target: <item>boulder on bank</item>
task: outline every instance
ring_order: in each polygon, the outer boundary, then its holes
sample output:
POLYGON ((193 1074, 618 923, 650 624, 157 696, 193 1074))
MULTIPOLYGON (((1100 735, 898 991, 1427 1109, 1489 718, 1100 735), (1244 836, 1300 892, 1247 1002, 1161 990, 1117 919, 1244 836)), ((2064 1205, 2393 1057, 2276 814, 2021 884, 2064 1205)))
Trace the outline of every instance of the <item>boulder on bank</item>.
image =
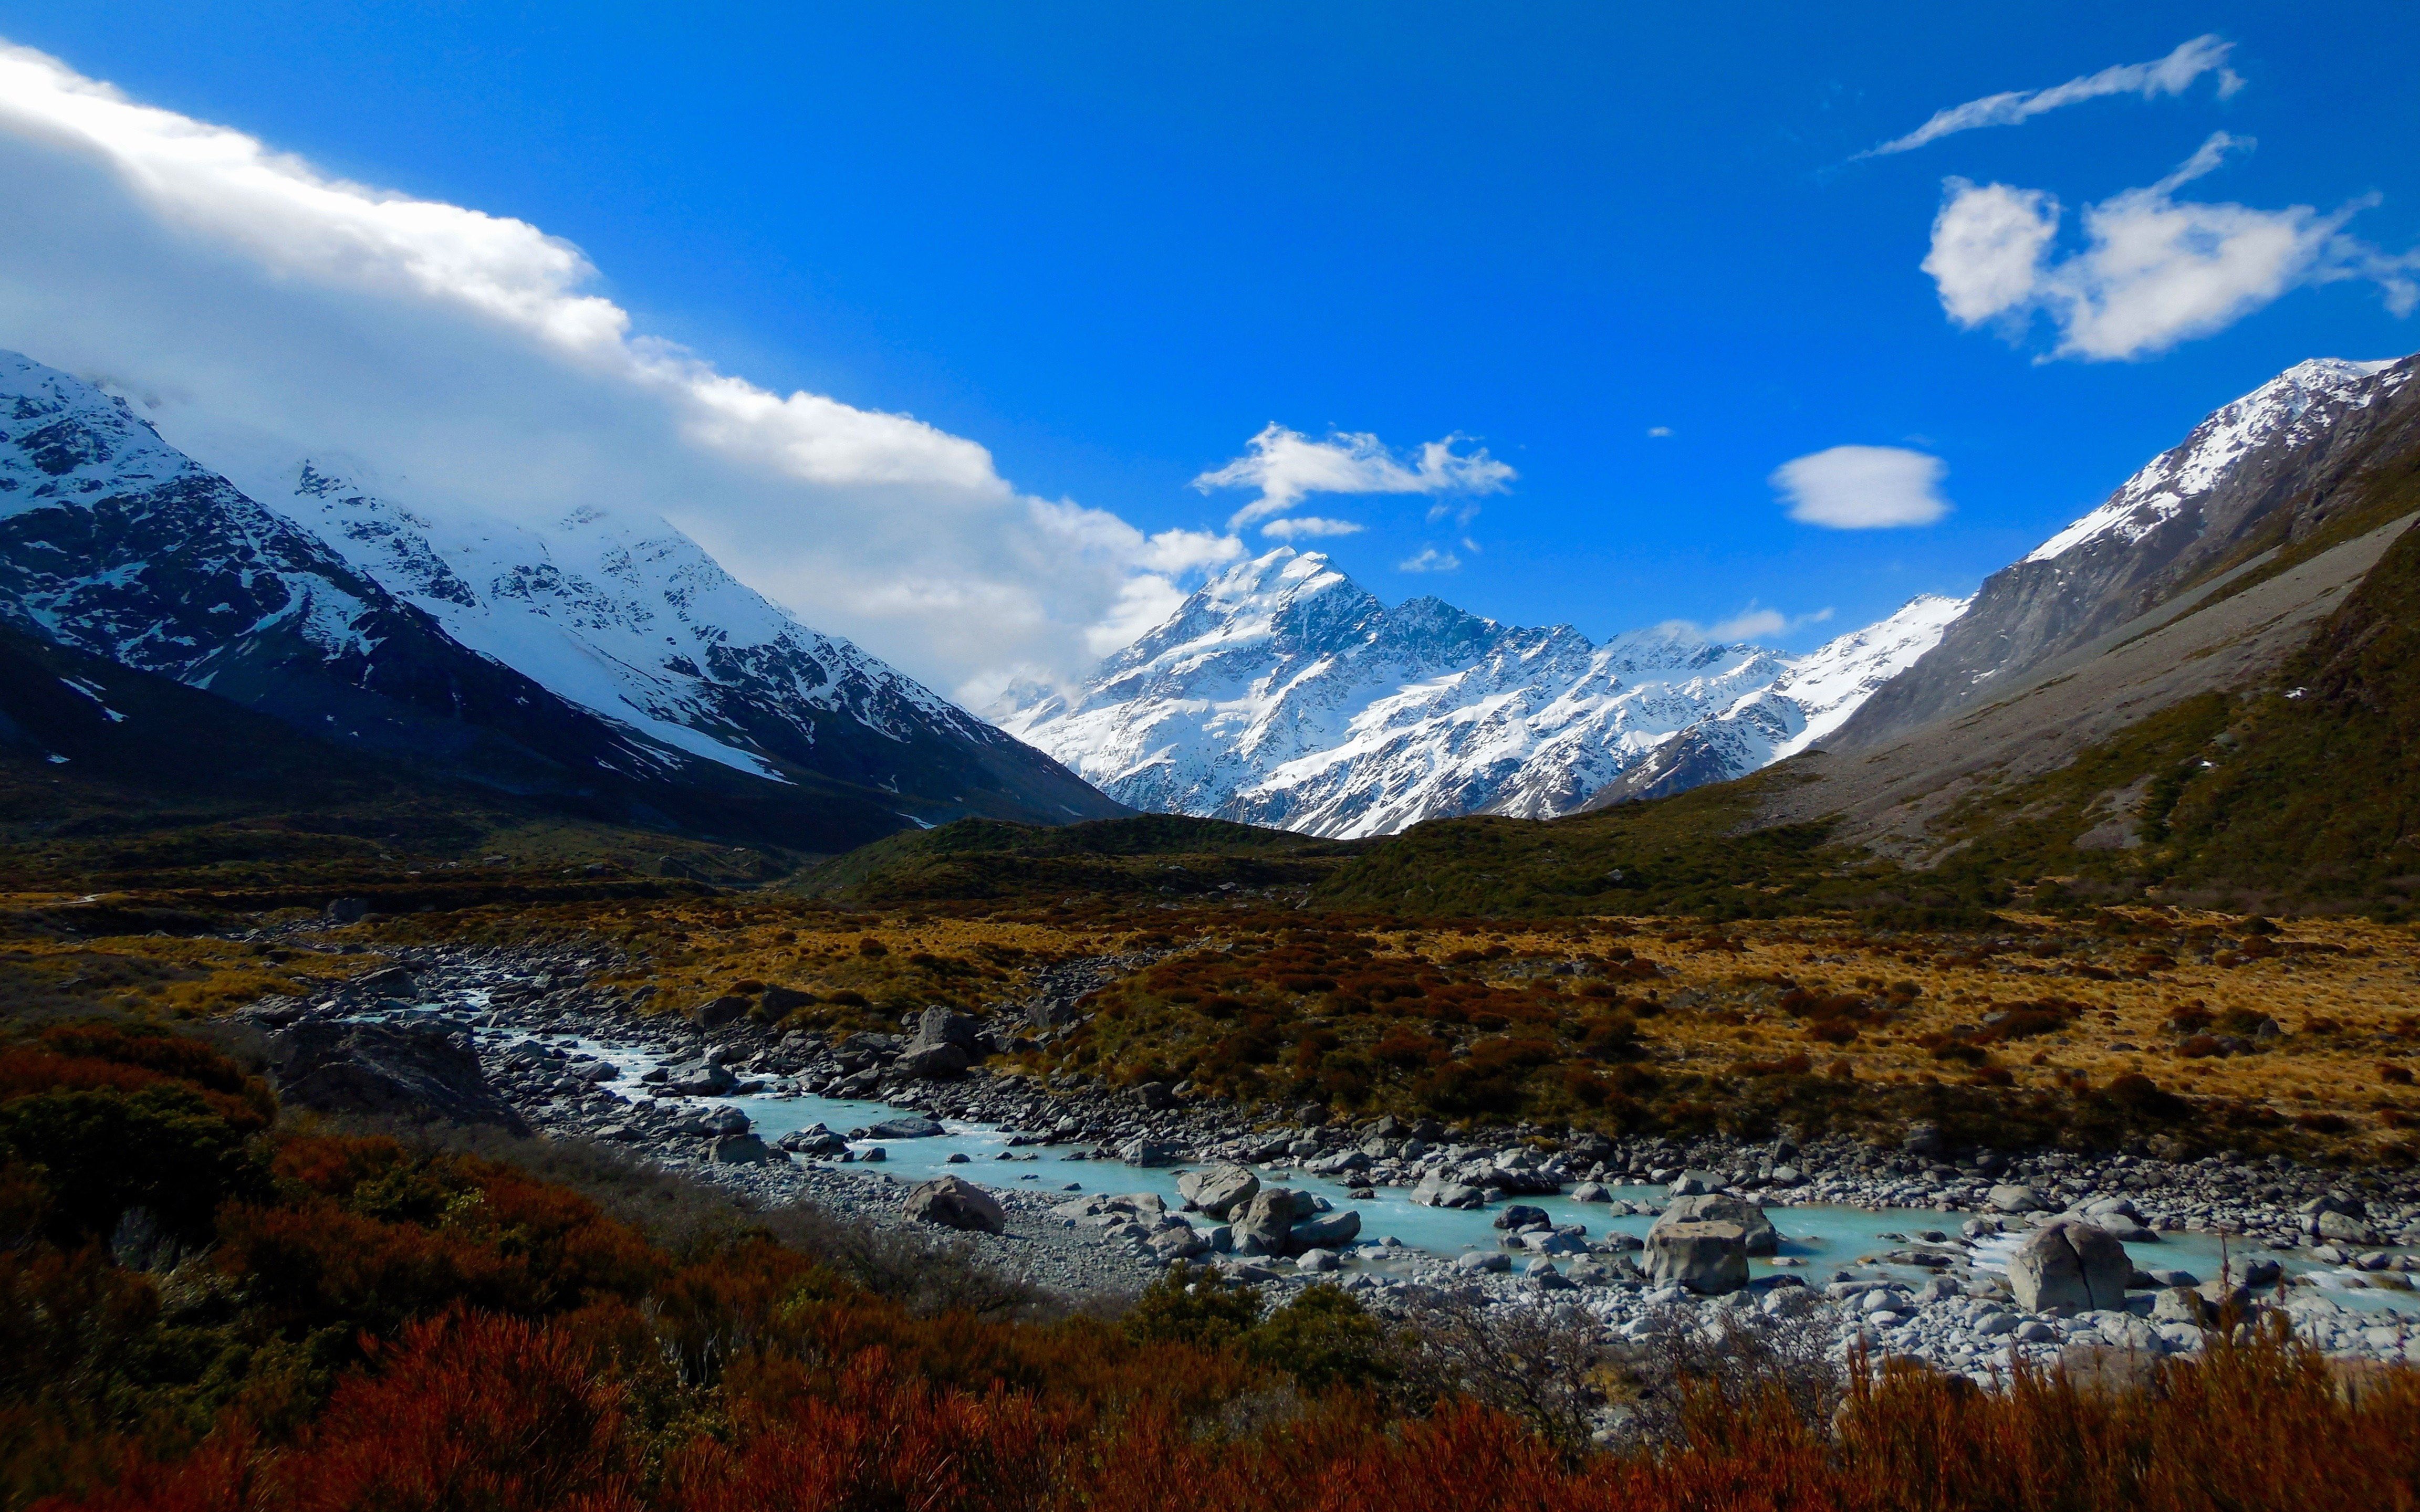
POLYGON ((398 1118, 411 1121, 497 1126, 522 1136, 530 1132, 520 1115, 490 1086, 466 1037, 442 1025, 414 1026, 308 1021, 285 1029, 272 1037, 274 1090, 285 1104, 325 1112, 398 1118))
POLYGON ((965 1049, 955 1044, 944 1042, 915 1047, 901 1057, 899 1066, 910 1074, 929 1079, 949 1079, 963 1074, 971 1063, 971 1058, 965 1049))
POLYGON ((1993 1211, 2008 1214, 2019 1214, 2040 1211, 2045 1206, 2033 1187, 2020 1184, 2004 1183, 1992 1186, 1987 1196, 1987 1205, 1993 1211))
POLYGON ((1646 1273, 1657 1284, 1677 1284, 1703 1295, 1726 1294, 1745 1286, 1748 1278, 1745 1229, 1739 1224, 1728 1221, 1701 1220, 1655 1225, 1650 1231, 1644 1253, 1646 1273))
POLYGON ((689 1017, 700 1029, 709 1030, 726 1026, 747 1015, 752 1006, 749 997, 734 995, 725 995, 698 1003, 690 1012, 689 1017))
POLYGON ((908 1217, 959 1230, 1000 1234, 1005 1231, 1005 1212, 998 1199, 989 1193, 956 1177, 946 1176, 918 1185, 909 1193, 903 1209, 908 1217))
POLYGON ((2133 1267, 2122 1242, 2095 1224, 2076 1219, 2055 1219, 2028 1234, 2010 1256, 2008 1270, 2010 1289, 2020 1306, 2037 1312, 2057 1307, 2079 1311, 2122 1307, 2133 1267))
POLYGON ((1259 1192, 1261 1184, 1256 1174, 1241 1165, 1224 1165, 1187 1172, 1177 1178, 1178 1193, 1197 1211, 1224 1220, 1237 1207, 1248 1202, 1259 1192))
POLYGON ((763 1140, 753 1134, 743 1134, 717 1138, 710 1149, 710 1161, 715 1164, 735 1165, 761 1165, 767 1163, 771 1156, 763 1140))
POLYGON ((1722 1193, 1675 1198, 1651 1227, 1651 1239, 1654 1228, 1670 1224, 1711 1221, 1738 1224, 1745 1234, 1745 1253, 1751 1256, 1770 1256, 1777 1253, 1778 1234, 1763 1209, 1752 1202, 1722 1193))

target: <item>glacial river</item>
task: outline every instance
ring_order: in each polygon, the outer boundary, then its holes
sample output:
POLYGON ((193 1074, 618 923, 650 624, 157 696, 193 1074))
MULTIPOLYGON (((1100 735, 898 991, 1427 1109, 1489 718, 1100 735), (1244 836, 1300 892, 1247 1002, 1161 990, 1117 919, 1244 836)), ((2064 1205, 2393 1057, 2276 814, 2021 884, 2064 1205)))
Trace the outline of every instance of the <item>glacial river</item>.
MULTIPOLYGON (((1008 1134, 985 1124, 942 1120, 942 1134, 910 1139, 856 1139, 850 1147, 861 1159, 879 1148, 879 1162, 859 1167, 909 1184, 947 1173, 993 1187, 1021 1186, 1053 1195, 1156 1193, 1177 1211, 1176 1167, 1148 1169, 1060 1147, 1011 1146, 1008 1134)), ((1881 1261, 1883 1253, 1918 1243, 1928 1229, 1955 1238, 1970 1214, 1910 1208, 1877 1210, 1813 1203, 1767 1209, 1781 1240, 1777 1256, 1751 1260, 1752 1274, 1793 1273, 1819 1288, 1841 1270, 1919 1282, 1931 1273, 1881 1261)), ((1378 1187, 1373 1197, 1356 1201, 1342 1181, 1274 1164, 1254 1167, 1265 1183, 1308 1191, 1360 1214, 1362 1242, 1388 1240, 1439 1257, 1499 1249, 1502 1236, 1492 1225, 1503 1203, 1480 1211, 1430 1208, 1411 1203, 1404 1189, 1378 1187)), ((2358 1272, 2314 1263, 2300 1251, 2282 1254, 2202 1233, 2178 1232, 2127 1246, 2135 1265, 2146 1270, 2183 1269, 2205 1280, 2217 1276, 2226 1259, 2279 1258, 2290 1275, 2307 1276, 2341 1305, 2366 1311, 2420 1312, 2420 1295, 2365 1283, 2358 1272)), ((703 1108, 724 1104, 741 1110, 768 1145, 787 1134, 821 1124, 842 1134, 917 1113, 880 1103, 780 1092, 675 1101, 703 1108)), ((631 1099, 653 1093, 640 1076, 659 1062, 646 1049, 557 1034, 535 1036, 545 1044, 606 1059, 621 1073, 607 1088, 631 1099)), ((1591 1238, 1622 1232, 1643 1238, 1653 1219, 1561 1196, 1524 1196, 1512 1200, 1543 1209, 1557 1225, 1583 1224, 1591 1238)), ((1978 1270, 2002 1271, 2016 1235, 1979 1242, 1972 1254, 1978 1270)), ((1668 1196, 1661 1186, 1613 1187, 1616 1198, 1660 1204, 1668 1196)), ((533 1037, 519 1030, 479 1030, 481 1041, 500 1045, 533 1037)))

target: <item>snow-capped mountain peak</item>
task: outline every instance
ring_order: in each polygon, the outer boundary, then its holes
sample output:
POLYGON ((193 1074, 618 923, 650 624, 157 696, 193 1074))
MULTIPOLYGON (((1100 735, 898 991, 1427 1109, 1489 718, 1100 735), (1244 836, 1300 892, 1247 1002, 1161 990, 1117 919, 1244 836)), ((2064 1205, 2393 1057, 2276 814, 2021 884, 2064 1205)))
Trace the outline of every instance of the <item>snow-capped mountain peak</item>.
POLYGON ((1652 625, 1596 645, 1573 626, 1510 627, 1426 596, 1388 609, 1318 553, 1281 548, 1231 567, 1204 584, 1162 625, 1108 660, 1079 689, 1035 698, 1002 722, 1122 800, 1140 808, 1208 814, 1338 837, 1387 833, 1431 816, 1484 810, 1536 817, 1573 811, 1685 730, 1726 717, 1733 730, 1771 727, 1754 745, 1757 765, 1820 717, 1829 729, 1869 688, 1928 645, 1955 601, 1922 599, 1882 625, 1795 660, 1762 647, 1714 642, 1684 625, 1652 625), (1804 709, 1776 685, 1796 672, 1807 680, 1804 709))
POLYGON ((2354 362, 2333 358, 2305 360, 2207 417, 2182 442, 2148 463, 2102 504, 2041 544, 2023 560, 2046 563, 2091 542, 2111 538, 2132 545, 2179 515, 2190 501, 2211 490, 2251 452, 2273 445, 2296 446, 2329 428, 2347 409, 2360 409, 2395 393, 2409 374, 2396 374, 2384 385, 2369 381, 2399 365, 2396 361, 2354 362))

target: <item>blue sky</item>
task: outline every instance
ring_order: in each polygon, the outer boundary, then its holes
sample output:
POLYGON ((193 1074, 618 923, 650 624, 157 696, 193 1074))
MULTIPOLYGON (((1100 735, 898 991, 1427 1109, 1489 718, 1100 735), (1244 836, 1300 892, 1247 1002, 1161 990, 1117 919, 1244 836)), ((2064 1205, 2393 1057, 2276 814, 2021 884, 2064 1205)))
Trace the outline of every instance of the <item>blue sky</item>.
MULTIPOLYGON (((630 325, 778 394, 799 389, 979 443, 1016 496, 1068 501, 1137 529, 1222 536, 1253 488, 1193 488, 1272 424, 1318 443, 1333 432, 1372 435, 1415 481, 1420 443, 1461 437, 1420 492, 1316 494, 1239 528, 1255 551, 1268 519, 1314 516, 1360 527, 1314 544, 1387 598, 1430 591, 1499 620, 1574 623, 1596 637, 1668 618, 1718 623, 1760 605, 1788 622, 1767 639, 1805 646, 1926 591, 1963 592, 2082 512, 2211 408, 2307 356, 2393 357, 2420 347, 2420 322, 2389 310, 2420 234, 2420 8, 2409 5, 1668 8, 1662 17, 1599 6, 729 6, 708 15, 528 5, 0 4, 0 34, 139 102, 245 133, 328 176, 521 221, 578 247, 630 325), (2315 250, 2183 333, 2120 306, 2164 307, 2158 281, 2117 287, 2078 255, 2088 206, 2145 221, 2234 204, 2315 250), (1926 261, 1951 178, 2007 191, 1974 210, 2062 208, 2024 303, 1970 326, 1952 320, 1926 261), (1791 519, 1772 480, 1785 463, 1844 445, 1922 453, 1949 508, 1929 524, 1838 530, 1791 519), (2171 91, 2133 86, 1879 156, 1857 156, 1963 102, 2155 61, 2207 35, 2225 50, 2171 91), (2222 132, 2198 176, 2142 199, 2222 132)), ((998 673, 987 642, 1044 668, 1104 641, 1042 635, 1019 617, 1136 616, 1161 599, 1129 594, 996 609, 1025 629, 950 641, 830 576, 772 564, 839 510, 881 508, 843 491, 816 508, 665 506, 751 581, 950 688, 998 673)), ((60 255, 0 282, 0 337, 144 382, 140 339, 75 325, 60 255)), ((1002 580, 932 595, 922 613, 981 616, 1054 563, 1048 548, 982 543, 1002 580)), ((1139 547, 1111 567, 1181 588, 1215 553, 1139 547)), ((295 320, 319 333, 355 316, 318 306, 295 320)), ((346 443, 376 463, 381 438, 365 430, 346 443)), ((1996 287, 1969 268, 1967 307, 1996 287)))

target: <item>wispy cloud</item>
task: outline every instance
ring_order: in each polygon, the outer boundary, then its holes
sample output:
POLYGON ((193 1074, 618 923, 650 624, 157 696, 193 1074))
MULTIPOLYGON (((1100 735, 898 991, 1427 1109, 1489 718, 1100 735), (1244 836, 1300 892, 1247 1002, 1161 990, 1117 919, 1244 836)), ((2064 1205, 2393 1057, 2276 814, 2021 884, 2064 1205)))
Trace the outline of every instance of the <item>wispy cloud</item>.
POLYGON ((1934 523, 1952 507, 1938 490, 1947 469, 1940 458, 1904 448, 1841 445, 1793 459, 1773 471, 1768 482, 1786 499, 1791 517, 1804 523, 1844 530, 1920 526, 1934 523))
POLYGON ((1999 93, 1941 110, 1915 131, 1856 155, 1862 158, 1905 152, 1955 133, 1985 127, 2016 125, 2048 112, 2090 100, 2130 93, 2147 99, 2182 94, 2205 74, 2216 73, 2218 98, 2227 99, 2242 86, 2243 80, 2225 65, 2233 45, 2213 35, 2204 35, 2181 44, 2163 58, 2146 63, 2115 66, 2044 89, 1999 93))
POLYGON ((1442 551, 1433 546, 1424 546, 1419 553, 1398 563, 1398 570, 1410 573, 1448 572, 1458 570, 1461 564, 1459 558, 1450 551, 1442 551))
POLYGON ((2113 361, 2149 356, 2225 328, 2299 286, 2354 278, 2377 283, 2394 315, 2409 314, 2420 298, 2420 254, 2391 255, 2341 232, 2353 214, 2378 202, 2370 195, 2325 214, 2307 205, 2268 211, 2237 204, 2179 201, 2175 191, 2218 167, 2229 154, 2254 143, 2221 131, 2209 138, 2185 163, 2152 185, 2121 193, 2081 211, 2086 247, 2063 257, 2052 254, 2064 209, 2049 192, 1948 178, 1922 270, 1933 277, 1945 311, 1955 324, 1969 328, 1993 322, 2019 338, 2036 315, 2047 316, 2059 335, 2051 356, 2113 361))
POLYGON ((1808 625, 1824 623, 1832 619, 1835 611, 1829 607, 1794 616, 1752 602, 1739 613, 1707 627, 1705 633, 1709 639, 1719 641, 1758 641, 1788 634, 1808 625))
POLYGON ((1359 522, 1331 517, 1312 516, 1296 516, 1271 520, 1263 526, 1263 533, 1278 539, 1333 537, 1360 533, 1366 527, 1359 522))
POLYGON ((1399 457, 1372 434, 1337 432, 1318 441, 1272 422, 1249 441, 1247 454, 1193 479, 1192 486, 1205 493, 1223 488, 1255 487, 1260 495, 1231 516, 1227 528, 1238 531, 1260 521, 1263 533, 1281 538, 1295 534, 1337 533, 1332 520, 1310 529, 1284 517, 1310 495, 1482 495, 1503 491, 1517 473, 1481 448, 1457 453, 1460 436, 1426 442, 1410 457, 1399 457))

